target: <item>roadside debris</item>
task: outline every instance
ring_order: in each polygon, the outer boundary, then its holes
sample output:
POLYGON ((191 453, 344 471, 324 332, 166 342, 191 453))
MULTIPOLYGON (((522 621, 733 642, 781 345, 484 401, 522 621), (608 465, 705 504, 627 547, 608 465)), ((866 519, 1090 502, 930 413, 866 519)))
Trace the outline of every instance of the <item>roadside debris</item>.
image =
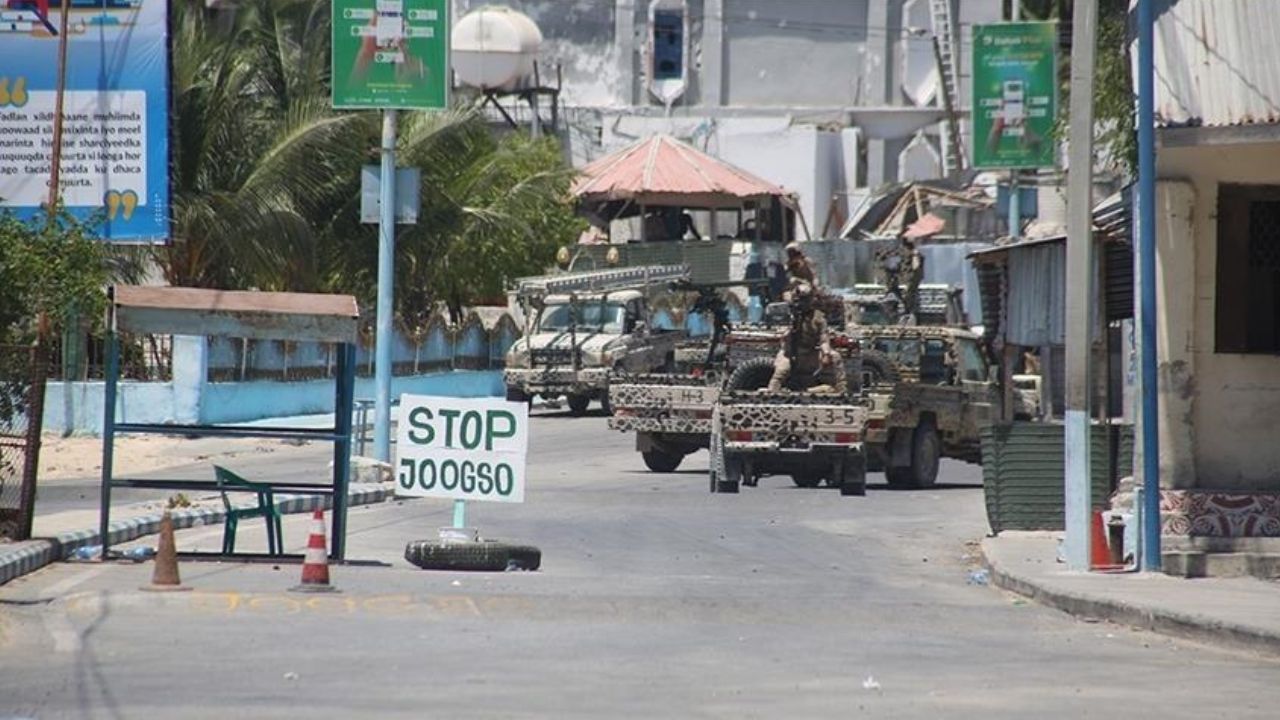
POLYGON ((978 569, 970 572, 966 583, 970 585, 987 586, 990 582, 990 575, 988 570, 984 569, 978 569))

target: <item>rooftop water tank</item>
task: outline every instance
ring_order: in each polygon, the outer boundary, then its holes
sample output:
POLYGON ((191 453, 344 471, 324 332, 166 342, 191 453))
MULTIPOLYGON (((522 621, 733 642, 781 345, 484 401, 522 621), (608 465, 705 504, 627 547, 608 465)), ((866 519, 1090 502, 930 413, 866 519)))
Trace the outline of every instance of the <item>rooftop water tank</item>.
POLYGON ((524 79, 533 73, 534 63, 543 39, 540 29, 529 17, 511 8, 500 6, 484 6, 467 14, 456 23, 451 35, 452 51, 452 65, 458 79, 464 84, 486 90, 515 90, 524 79))

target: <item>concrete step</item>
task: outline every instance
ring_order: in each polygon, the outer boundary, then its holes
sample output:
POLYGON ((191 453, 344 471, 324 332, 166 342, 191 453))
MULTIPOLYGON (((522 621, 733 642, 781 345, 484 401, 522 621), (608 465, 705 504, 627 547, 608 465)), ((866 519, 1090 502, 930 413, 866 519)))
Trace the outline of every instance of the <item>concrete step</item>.
POLYGON ((1213 552, 1191 551, 1170 551, 1162 554, 1163 569, 1166 574, 1185 578, 1208 577, 1222 578, 1237 577, 1254 577, 1262 579, 1280 579, 1280 553, 1252 552, 1213 552))

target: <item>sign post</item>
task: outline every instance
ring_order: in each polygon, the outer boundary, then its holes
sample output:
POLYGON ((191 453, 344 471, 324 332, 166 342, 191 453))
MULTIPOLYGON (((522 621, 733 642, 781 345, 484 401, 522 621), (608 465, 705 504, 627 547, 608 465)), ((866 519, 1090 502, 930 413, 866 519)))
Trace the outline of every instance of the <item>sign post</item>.
POLYGON ((401 497, 423 497, 450 498, 454 500, 452 538, 466 531, 466 502, 470 500, 517 503, 523 502, 525 493, 525 467, 528 439, 528 405, 497 398, 468 399, 447 397, 402 395, 399 409, 396 452, 396 496, 401 497))
MULTIPOLYGON (((1055 147, 1051 135, 1057 111, 1057 23, 1035 22, 1014 22, 975 26, 973 45, 973 168, 1010 169, 1009 235, 1019 237, 1022 215, 1020 205, 1019 169, 1053 167, 1055 147)), ((1015 4, 1015 19, 1021 15, 1015 4)))
POLYGON ((375 358, 375 417, 374 440, 375 458, 390 461, 390 417, 391 355, 394 311, 395 153, 398 109, 446 109, 449 86, 449 0, 332 0, 332 104, 335 109, 383 109, 381 165, 377 308, 375 358))

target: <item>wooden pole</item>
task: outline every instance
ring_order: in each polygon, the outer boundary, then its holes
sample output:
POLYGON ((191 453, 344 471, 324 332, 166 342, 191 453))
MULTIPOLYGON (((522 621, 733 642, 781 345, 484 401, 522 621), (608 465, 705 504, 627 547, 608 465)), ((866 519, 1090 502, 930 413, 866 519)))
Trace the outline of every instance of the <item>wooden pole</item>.
POLYGON ((53 122, 53 133, 49 193, 47 202, 50 213, 55 211, 59 203, 60 169, 62 154, 63 114, 65 94, 70 0, 62 0, 60 8, 60 20, 59 41, 55 104, 55 112, 53 122))

